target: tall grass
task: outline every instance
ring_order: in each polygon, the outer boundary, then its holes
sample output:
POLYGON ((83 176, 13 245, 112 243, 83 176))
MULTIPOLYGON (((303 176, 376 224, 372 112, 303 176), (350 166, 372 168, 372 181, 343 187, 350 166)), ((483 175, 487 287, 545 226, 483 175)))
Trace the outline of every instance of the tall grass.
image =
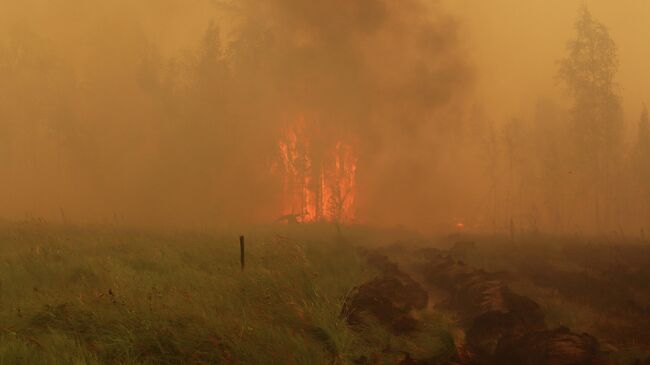
POLYGON ((357 255, 353 245, 339 238, 332 227, 265 228, 247 232, 247 267, 242 273, 239 264, 239 247, 236 235, 208 233, 149 233, 106 227, 53 227, 37 223, 3 225, 0 229, 0 364, 83 364, 106 363, 137 364, 223 363, 244 364, 350 364, 361 351, 372 351, 377 344, 361 345, 369 330, 349 328, 340 313, 343 302, 351 289, 375 274, 357 255))

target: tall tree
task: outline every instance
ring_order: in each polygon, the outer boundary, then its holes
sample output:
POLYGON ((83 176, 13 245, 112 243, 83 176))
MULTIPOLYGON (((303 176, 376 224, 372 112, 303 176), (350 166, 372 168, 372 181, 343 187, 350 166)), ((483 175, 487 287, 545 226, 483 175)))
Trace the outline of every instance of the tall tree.
POLYGON ((538 178, 536 182, 538 186, 539 199, 538 204, 542 208, 543 222, 549 230, 564 231, 571 225, 571 215, 566 213, 568 192, 566 181, 569 169, 564 154, 567 146, 566 129, 563 123, 566 119, 565 114, 552 100, 539 99, 536 106, 531 134, 532 156, 533 164, 537 163, 538 178))
POLYGON ((637 143, 637 149, 642 156, 641 157, 646 159, 646 160, 650 159, 650 118, 649 118, 647 106, 644 105, 641 115, 639 123, 639 127, 637 143))
POLYGON ((579 179, 580 190, 588 193, 582 198, 590 200, 593 208, 596 227, 605 227, 605 223, 613 223, 610 214, 615 211, 614 180, 619 164, 622 134, 622 111, 615 78, 618 68, 617 48, 606 26, 594 19, 585 5, 581 11, 575 26, 576 38, 568 43, 568 56, 561 61, 559 75, 573 99, 573 112, 572 136, 574 147, 574 167, 579 179))
POLYGON ((632 158, 632 174, 634 178, 635 191, 639 194, 637 202, 640 205, 638 215, 641 222, 647 222, 650 217, 650 126, 650 120, 647 107, 644 105, 639 122, 638 129, 638 135, 636 143, 633 149, 632 158))

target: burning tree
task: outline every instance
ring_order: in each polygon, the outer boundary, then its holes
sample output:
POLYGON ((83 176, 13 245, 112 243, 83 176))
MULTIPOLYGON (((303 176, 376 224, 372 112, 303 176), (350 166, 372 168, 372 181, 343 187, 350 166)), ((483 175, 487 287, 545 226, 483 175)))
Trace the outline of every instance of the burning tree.
POLYGON ((354 212, 356 171, 357 158, 351 145, 341 140, 322 148, 315 148, 312 137, 306 133, 306 123, 303 116, 297 122, 286 129, 278 143, 280 159, 280 171, 283 181, 283 213, 285 217, 293 217, 296 221, 305 222, 352 222, 355 218, 354 212))

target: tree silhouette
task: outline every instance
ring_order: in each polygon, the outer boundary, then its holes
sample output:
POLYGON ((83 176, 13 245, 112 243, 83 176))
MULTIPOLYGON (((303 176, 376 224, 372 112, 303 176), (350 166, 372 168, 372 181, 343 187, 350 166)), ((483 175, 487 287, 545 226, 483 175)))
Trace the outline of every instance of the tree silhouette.
POLYGON ((638 134, 636 143, 633 148, 632 155, 632 175, 634 180, 635 191, 639 194, 638 204, 640 205, 638 214, 641 221, 647 221, 650 217, 650 126, 650 120, 647 107, 644 105, 640 118, 638 128, 638 134))
POLYGON ((637 147, 638 151, 641 155, 641 157, 646 159, 646 162, 650 162, 648 159, 650 159, 650 120, 647 107, 644 105, 641 115, 639 123, 639 127, 637 143, 637 147))
POLYGON ((604 215, 612 212, 615 201, 613 194, 615 190, 613 184, 615 175, 619 165, 622 129, 622 115, 620 98, 617 93, 615 78, 618 68, 618 62, 616 46, 605 26, 593 18, 588 9, 583 7, 576 23, 576 38, 568 43, 568 56, 561 61, 559 75, 573 99, 573 122, 571 127, 572 133, 575 170, 578 174, 586 194, 585 199, 592 201, 596 227, 602 227, 603 221, 608 221, 604 215))

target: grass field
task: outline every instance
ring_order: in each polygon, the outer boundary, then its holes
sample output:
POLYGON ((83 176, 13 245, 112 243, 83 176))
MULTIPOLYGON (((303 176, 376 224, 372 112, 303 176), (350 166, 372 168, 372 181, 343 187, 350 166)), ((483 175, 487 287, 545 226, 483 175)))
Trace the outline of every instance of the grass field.
POLYGON ((341 315, 342 305, 351 289, 376 274, 357 255, 354 245, 339 236, 334 227, 276 227, 247 232, 247 267, 241 272, 237 234, 197 233, 149 233, 105 226, 88 228, 53 226, 37 222, 2 224, 0 231, 0 364, 91 364, 108 363, 131 364, 349 364, 363 355, 381 362, 387 349, 405 350, 412 354, 430 357, 452 351, 453 344, 444 320, 432 314, 423 330, 412 336, 395 336, 371 320, 361 327, 350 328, 341 315))
POLYGON ((408 270, 408 259, 417 259, 417 247, 452 245, 458 239, 474 242, 449 252, 470 265, 493 272, 502 272, 512 289, 540 304, 551 327, 562 325, 597 336, 611 350, 616 364, 634 364, 634 359, 647 357, 650 344, 650 266, 650 246, 643 242, 613 243, 594 240, 536 236, 522 237, 513 242, 499 237, 457 237, 446 240, 409 240, 407 233, 344 227, 342 232, 329 225, 273 226, 246 230, 246 270, 240 270, 238 232, 151 232, 106 226, 84 227, 50 225, 40 222, 0 223, 0 364, 357 364, 361 358, 369 364, 400 364, 404 353, 436 365, 457 351, 454 341, 459 332, 453 317, 431 305, 415 314, 421 326, 415 333, 397 335, 369 316, 361 325, 350 326, 341 311, 354 288, 380 275, 359 253, 358 247, 379 247, 408 270))

